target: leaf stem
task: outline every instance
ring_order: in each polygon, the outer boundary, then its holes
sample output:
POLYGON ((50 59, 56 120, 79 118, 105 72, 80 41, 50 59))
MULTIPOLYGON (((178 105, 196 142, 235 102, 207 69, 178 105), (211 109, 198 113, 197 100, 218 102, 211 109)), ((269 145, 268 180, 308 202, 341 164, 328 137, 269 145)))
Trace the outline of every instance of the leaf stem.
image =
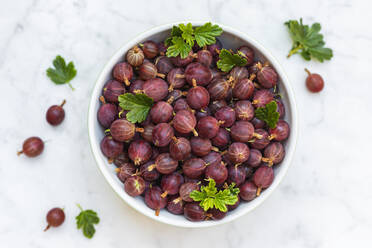
POLYGON ((78 204, 76 204, 78 208, 82 211, 83 211, 83 209, 80 204, 76 203, 78 204))
POLYGON ((292 55, 297 53, 299 50, 303 48, 303 46, 302 45, 298 45, 298 46, 292 49, 287 56, 287 58, 291 57, 292 55))
POLYGON ((69 81, 68 84, 72 91, 76 90, 75 89, 71 84, 69 81))

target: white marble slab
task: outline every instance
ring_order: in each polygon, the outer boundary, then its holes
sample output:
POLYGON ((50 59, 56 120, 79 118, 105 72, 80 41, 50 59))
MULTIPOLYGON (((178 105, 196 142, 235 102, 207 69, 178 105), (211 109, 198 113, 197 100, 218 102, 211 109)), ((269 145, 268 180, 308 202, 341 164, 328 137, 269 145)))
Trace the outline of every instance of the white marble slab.
POLYGON ((372 56, 371 1, 321 1, 289 1, 283 0, 237 1, 122 1, 76 0, 72 1, 18 0, 2 2, 0 10, 0 195, 0 247, 7 247, 180 247, 321 247, 372 247, 372 195, 371 128, 372 118, 370 62, 372 56), (296 155, 292 166, 283 182, 267 201, 253 212, 232 223, 207 229, 193 230, 172 227, 155 222, 137 213, 116 196, 104 180, 95 164, 88 143, 86 119, 90 91, 101 69, 111 55, 127 40, 139 33, 158 24, 190 19, 216 21, 244 31, 263 43, 285 67, 295 89, 300 119, 300 135, 296 155), (286 59, 291 43, 283 22, 303 16, 305 23, 320 21, 327 43, 334 51, 334 60, 325 63, 306 62, 298 56, 286 59), (79 75, 71 82, 77 90, 73 92, 66 86, 55 86, 44 74, 56 53, 74 61, 79 75), (96 210, 102 219, 92 240, 88 240, 76 229, 74 217, 79 213, 75 203, 96 210), (35 159, 15 156, 25 137, 36 135, 48 141, 43 155, 35 159), (66 207, 67 221, 59 228, 43 232, 46 211, 53 206, 66 207), (59 103, 66 98, 66 118, 61 126, 54 128, 45 123, 45 112, 50 105, 59 103), (304 67, 323 75, 326 82, 325 89, 319 94, 309 94, 304 85, 305 76, 304 67))

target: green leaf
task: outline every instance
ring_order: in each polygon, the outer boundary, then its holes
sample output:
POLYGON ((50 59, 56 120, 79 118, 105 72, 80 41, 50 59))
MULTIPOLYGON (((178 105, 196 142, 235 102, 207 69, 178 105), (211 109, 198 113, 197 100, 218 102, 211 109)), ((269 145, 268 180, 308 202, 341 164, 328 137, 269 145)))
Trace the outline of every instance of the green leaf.
POLYGON ((321 29, 321 25, 318 23, 314 23, 311 27, 302 24, 302 17, 299 22, 296 20, 290 20, 285 23, 288 29, 291 38, 293 42, 292 47, 288 55, 288 57, 296 53, 300 53, 302 57, 306 60, 316 59, 321 62, 325 60, 329 60, 333 57, 333 53, 331 49, 324 47, 325 43, 323 39, 323 35, 319 33, 321 29))
POLYGON ((266 106, 264 107, 260 107, 255 110, 255 116, 259 119, 263 121, 271 128, 275 128, 279 119, 280 114, 277 111, 277 103, 274 101, 269 102, 271 103, 266 104, 266 106))
POLYGON ((182 32, 180 28, 176 26, 173 26, 171 32, 171 36, 167 38, 164 42, 165 45, 167 46, 171 46, 172 44, 172 38, 175 37, 180 37, 182 36, 182 32))
POLYGON ((317 47, 313 48, 309 48, 308 51, 311 56, 317 59, 321 62, 323 62, 325 60, 330 60, 332 57, 333 56, 332 51, 331 49, 322 47, 317 47))
POLYGON ((195 39, 196 41, 199 46, 202 47, 206 45, 210 45, 215 43, 216 41, 215 37, 219 36, 221 35, 223 31, 222 28, 217 25, 213 25, 209 22, 207 23, 206 23, 202 26, 195 28, 195 33, 194 31, 195 39))
POLYGON ((135 95, 131 93, 127 93, 123 94, 118 97, 119 105, 119 106, 125 110, 129 110, 129 111, 126 115, 127 120, 133 123, 139 122, 137 123, 139 123, 145 120, 153 104, 153 99, 144 94, 140 94, 138 93, 135 95))
POLYGON ((219 58, 220 58, 217 63, 217 67, 223 71, 225 72, 229 72, 233 67, 238 66, 244 66, 247 64, 247 60, 243 57, 238 54, 233 54, 229 51, 225 49, 223 49, 220 51, 219 58))
POLYGON ((194 201, 199 202, 200 200, 200 205, 206 212, 208 209, 215 208, 226 213, 227 209, 226 205, 234 205, 238 199, 238 193, 240 192, 239 188, 235 188, 235 184, 233 183, 223 190, 218 191, 215 181, 213 179, 209 179, 208 178, 209 182, 207 186, 201 186, 200 191, 195 190, 190 193, 190 196, 194 201))
POLYGON ((207 197, 206 193, 204 192, 202 192, 195 190, 191 192, 190 195, 191 198, 196 201, 201 201, 207 197))
POLYGON ((240 191, 239 188, 235 188, 235 184, 236 185, 233 181, 233 183, 231 183, 228 187, 229 190, 232 195, 238 195, 240 191))
POLYGON ((194 29, 191 23, 185 24, 179 24, 179 26, 173 26, 171 33, 171 36, 167 38, 164 42, 167 47, 168 45, 167 54, 168 57, 175 57, 179 55, 183 58, 186 58, 191 50, 196 41, 199 46, 202 47, 206 45, 214 44, 216 41, 215 37, 221 35, 223 29, 216 25, 212 25, 210 22, 194 29))
POLYGON ((192 48, 189 44, 185 43, 183 39, 180 37, 173 37, 172 40, 173 45, 172 45, 168 47, 166 55, 169 57, 175 57, 179 55, 182 57, 180 58, 186 58, 189 54, 192 48))
POLYGON ((208 196, 214 196, 217 192, 216 184, 214 180, 212 179, 208 179, 209 181, 208 186, 201 186, 201 190, 205 192, 207 195, 208 196))
POLYGON ((182 37, 185 41, 185 42, 191 46, 195 45, 194 44, 194 41, 195 39, 193 35, 194 33, 194 29, 193 31, 192 24, 190 23, 186 24, 188 25, 180 24, 179 27, 182 32, 182 37))
POLYGON ((79 204, 78 206, 81 211, 77 217, 76 215, 76 219, 77 229, 82 229, 84 236, 88 238, 92 238, 95 233, 95 229, 94 225, 99 223, 100 220, 96 212, 92 210, 83 210, 79 204))
POLYGON ((204 210, 207 211, 209 209, 214 207, 214 205, 215 199, 211 198, 206 197, 208 198, 203 199, 200 204, 201 208, 202 206, 204 210))
MULTIPOLYGON (((66 63, 64 59, 59 55, 58 54, 54 60, 53 59, 53 64, 54 68, 48 68, 46 72, 48 77, 56 84, 64 84, 68 83, 76 76, 77 72, 74 66, 73 62, 69 62, 66 66, 66 63)), ((73 89, 74 89, 70 84, 68 85, 73 89)))

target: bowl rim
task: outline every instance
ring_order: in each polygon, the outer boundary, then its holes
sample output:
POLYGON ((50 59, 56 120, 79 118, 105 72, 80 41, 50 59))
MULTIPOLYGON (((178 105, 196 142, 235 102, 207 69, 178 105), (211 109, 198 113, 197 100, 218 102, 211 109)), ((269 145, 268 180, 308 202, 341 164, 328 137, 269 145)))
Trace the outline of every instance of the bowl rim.
POLYGON ((149 212, 137 208, 137 204, 131 196, 125 194, 122 188, 119 193, 118 188, 113 186, 118 183, 113 180, 105 162, 100 157, 100 147, 99 142, 94 132, 95 123, 98 122, 93 106, 97 104, 98 98, 101 94, 102 81, 106 82, 106 77, 107 73, 112 70, 112 64, 128 50, 136 44, 150 36, 163 31, 170 29, 175 25, 182 23, 186 23, 190 22, 194 26, 199 26, 205 23, 200 21, 178 21, 153 27, 127 40, 109 59, 99 74, 97 79, 91 92, 91 98, 89 103, 87 120, 89 141, 93 156, 100 171, 113 191, 125 202, 134 209, 144 215, 156 221, 178 227, 195 228, 208 227, 215 226, 230 222, 252 211, 266 200, 278 186, 282 181, 292 163, 293 157, 295 153, 298 136, 298 123, 297 106, 295 100, 294 92, 288 77, 281 65, 275 57, 260 43, 253 38, 243 32, 236 29, 217 22, 211 22, 218 25, 225 31, 251 44, 264 56, 268 59, 279 75, 283 85, 287 92, 288 100, 291 110, 291 142, 287 143, 288 148, 286 151, 286 163, 281 164, 281 169, 271 186, 262 193, 260 197, 251 202, 251 205, 245 208, 237 209, 235 215, 231 218, 226 218, 216 221, 191 222, 185 219, 185 221, 174 221, 169 218, 160 218, 149 212))

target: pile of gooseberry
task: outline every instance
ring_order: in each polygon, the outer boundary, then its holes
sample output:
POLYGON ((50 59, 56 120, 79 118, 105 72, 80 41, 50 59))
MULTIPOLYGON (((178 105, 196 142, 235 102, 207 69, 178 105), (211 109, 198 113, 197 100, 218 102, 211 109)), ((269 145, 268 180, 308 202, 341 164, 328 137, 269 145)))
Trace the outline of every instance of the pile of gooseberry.
POLYGON ((240 190, 237 203, 227 207, 232 212, 241 202, 253 200, 274 181, 274 173, 273 166, 280 164, 286 154, 283 144, 291 132, 288 124, 284 119, 285 109, 278 92, 278 74, 267 62, 257 60, 253 49, 244 45, 234 51, 247 59, 247 66, 234 68, 226 74, 216 67, 222 45, 218 38, 215 44, 201 48, 194 46, 188 57, 166 57, 167 48, 163 42, 158 43, 148 40, 130 49, 124 56, 124 60, 114 66, 111 79, 105 84, 100 99, 102 103, 96 115, 105 135, 100 144, 102 153, 117 167, 115 171, 126 193, 133 197, 143 197, 145 204, 158 215, 162 208, 173 214, 180 215, 191 221, 216 220, 224 218, 227 213, 214 209, 206 211, 190 197, 190 193, 206 183, 206 179, 213 179, 220 190, 227 184, 235 183, 240 190), (119 106, 118 97, 126 93, 142 93, 153 99, 154 103, 145 121, 134 124, 126 119, 126 112, 119 106), (276 102, 280 119, 275 128, 269 128, 265 122, 255 117, 255 108, 264 107, 272 101, 276 102))

